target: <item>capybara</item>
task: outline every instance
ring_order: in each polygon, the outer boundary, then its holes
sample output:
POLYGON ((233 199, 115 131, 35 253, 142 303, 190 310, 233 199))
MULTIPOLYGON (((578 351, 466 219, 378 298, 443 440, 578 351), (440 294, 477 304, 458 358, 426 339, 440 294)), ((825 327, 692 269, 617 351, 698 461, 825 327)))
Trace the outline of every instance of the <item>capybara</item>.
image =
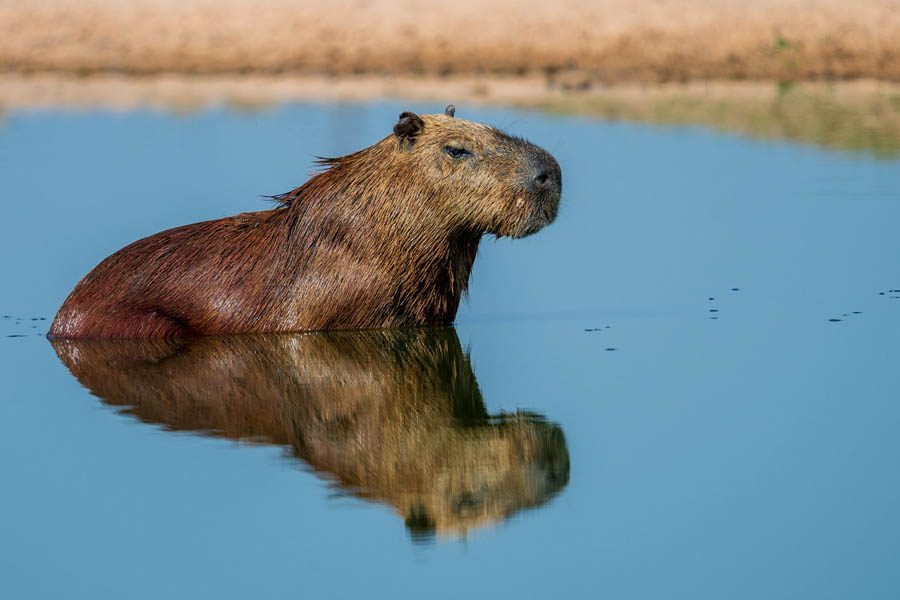
POLYGON ((211 334, 446 325, 453 321, 483 234, 523 238, 555 220, 561 192, 561 171, 555 159, 541 148, 488 126, 454 118, 452 105, 443 115, 401 114, 392 134, 366 149, 338 158, 320 160, 325 169, 294 190, 275 197, 279 205, 272 210, 247 213, 170 229, 130 244, 104 260, 79 282, 56 315, 49 333, 51 337, 76 338, 184 337, 211 334))
POLYGON ((233 439, 282 445, 349 494, 391 505, 414 535, 463 534, 467 529, 502 520, 517 511, 545 503, 565 486, 569 477, 569 457, 562 429, 538 416, 524 412, 489 416, 470 364, 452 327, 206 337, 189 339, 51 340, 59 356, 83 385, 104 401, 141 420, 178 431, 192 431, 233 439))

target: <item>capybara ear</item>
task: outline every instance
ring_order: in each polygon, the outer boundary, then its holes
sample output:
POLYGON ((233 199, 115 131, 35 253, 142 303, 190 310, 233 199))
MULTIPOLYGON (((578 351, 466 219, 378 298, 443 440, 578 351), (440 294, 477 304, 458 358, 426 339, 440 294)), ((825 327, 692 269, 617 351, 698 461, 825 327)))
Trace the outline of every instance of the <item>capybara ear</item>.
POLYGON ((393 129, 394 134, 402 141, 413 142, 418 134, 424 128, 424 122, 419 116, 411 112, 404 112, 399 115, 399 120, 393 129))
POLYGON ((446 108, 445 111, 445 115, 449 117, 454 117, 455 115, 455 107, 453 104, 449 104, 446 108))

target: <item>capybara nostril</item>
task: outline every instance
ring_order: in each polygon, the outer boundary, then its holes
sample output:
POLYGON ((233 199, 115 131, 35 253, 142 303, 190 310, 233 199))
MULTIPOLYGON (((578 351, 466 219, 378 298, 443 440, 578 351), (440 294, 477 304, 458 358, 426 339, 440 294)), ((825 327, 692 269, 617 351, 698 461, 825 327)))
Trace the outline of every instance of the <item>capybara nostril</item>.
POLYGON ((539 186, 543 187, 547 183, 549 179, 549 175, 545 172, 541 172, 541 173, 534 177, 533 181, 539 186))

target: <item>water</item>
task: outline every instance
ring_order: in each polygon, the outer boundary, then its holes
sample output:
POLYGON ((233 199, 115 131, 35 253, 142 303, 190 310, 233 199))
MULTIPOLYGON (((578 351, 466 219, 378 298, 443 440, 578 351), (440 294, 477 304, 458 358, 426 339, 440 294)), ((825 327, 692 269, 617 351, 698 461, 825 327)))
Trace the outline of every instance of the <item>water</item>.
POLYGON ((661 128, 459 107, 458 117, 489 121, 530 138, 555 153, 564 172, 563 207, 557 222, 534 238, 484 242, 456 330, 360 336, 270 336, 169 347, 53 347, 42 335, 51 317, 75 282, 100 259, 133 240, 168 227, 260 207, 259 194, 282 193, 305 179, 312 156, 347 153, 386 135, 404 105, 298 105, 251 113, 211 110, 189 115, 145 113, 10 113, 0 127, 2 303, 0 360, 4 384, 0 406, 0 594, 7 598, 324 597, 896 598, 900 591, 900 435, 900 292, 900 162, 782 143, 750 141, 689 128, 661 128))

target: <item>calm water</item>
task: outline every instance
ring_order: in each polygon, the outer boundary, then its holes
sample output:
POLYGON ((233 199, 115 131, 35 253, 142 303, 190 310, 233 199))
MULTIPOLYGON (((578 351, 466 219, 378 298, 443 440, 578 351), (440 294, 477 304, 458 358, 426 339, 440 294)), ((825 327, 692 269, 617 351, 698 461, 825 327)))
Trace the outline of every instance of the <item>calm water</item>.
POLYGON ((692 129, 664 129, 460 107, 457 116, 492 122, 554 151, 565 173, 563 205, 558 223, 529 240, 484 242, 456 330, 339 336, 266 336, 175 345, 52 345, 42 336, 50 319, 76 281, 103 257, 129 242, 164 228, 261 207, 260 195, 286 191, 305 179, 313 156, 347 153, 387 135, 402 105, 290 106, 252 114, 212 110, 189 116, 148 113, 12 113, 0 124, 1 264, 0 368, 4 382, 0 407, 0 593, 4 598, 323 597, 897 598, 900 591, 900 291, 900 240, 900 163, 782 143, 754 142, 692 129))

